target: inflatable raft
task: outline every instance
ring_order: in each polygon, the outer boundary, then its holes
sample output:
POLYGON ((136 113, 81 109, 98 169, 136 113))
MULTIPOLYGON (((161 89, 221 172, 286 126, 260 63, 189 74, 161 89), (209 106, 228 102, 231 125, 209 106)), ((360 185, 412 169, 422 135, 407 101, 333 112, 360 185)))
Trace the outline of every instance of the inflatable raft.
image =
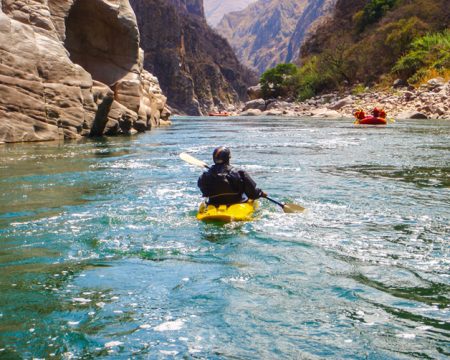
POLYGON ((196 216, 198 220, 205 221, 229 222, 236 221, 249 221, 253 219, 253 215, 258 206, 258 202, 250 200, 248 202, 235 204, 227 206, 228 205, 221 205, 217 206, 211 205, 206 205, 204 202, 200 204, 198 212, 196 216))
POLYGON ((222 111, 220 112, 212 112, 208 113, 209 116, 226 117, 231 116, 231 113, 230 113, 226 111, 222 111))
POLYGON ((366 125, 385 125, 387 124, 387 120, 385 118, 370 116, 368 116, 362 119, 357 119, 355 123, 357 124, 366 125))

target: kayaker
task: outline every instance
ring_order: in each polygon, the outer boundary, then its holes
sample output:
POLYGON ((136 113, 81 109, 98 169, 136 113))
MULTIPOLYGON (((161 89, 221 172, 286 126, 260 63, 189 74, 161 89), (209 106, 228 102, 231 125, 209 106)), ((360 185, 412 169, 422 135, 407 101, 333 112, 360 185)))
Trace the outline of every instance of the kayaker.
POLYGON ((361 120, 365 118, 366 116, 364 110, 360 109, 358 109, 354 114, 354 115, 357 120, 361 120))
POLYGON ((257 199, 268 195, 260 189, 256 187, 256 184, 247 172, 243 170, 233 168, 230 164, 231 153, 229 148, 222 146, 215 149, 213 153, 213 159, 214 165, 201 175, 198 180, 198 185, 204 197, 208 198, 207 203, 213 205, 227 205, 245 202, 249 199, 257 199))
POLYGON ((382 109, 380 109, 376 107, 372 110, 372 115, 376 118, 380 118, 385 119, 386 117, 386 112, 382 109))

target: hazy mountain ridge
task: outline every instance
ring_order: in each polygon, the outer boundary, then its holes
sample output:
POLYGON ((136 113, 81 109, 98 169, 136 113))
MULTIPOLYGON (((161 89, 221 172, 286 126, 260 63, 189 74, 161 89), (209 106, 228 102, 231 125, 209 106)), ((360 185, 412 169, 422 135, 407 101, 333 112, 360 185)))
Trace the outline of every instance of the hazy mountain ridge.
POLYGON ((247 66, 261 72, 282 62, 290 62, 297 59, 301 44, 309 30, 318 19, 332 11, 335 0, 260 0, 243 10, 225 15, 217 27, 228 40, 236 52, 240 60, 247 66))
POLYGON ((239 11, 244 9, 250 4, 258 0, 205 0, 204 1, 205 15, 208 22, 211 26, 217 26, 222 19, 224 15, 235 11, 239 11))

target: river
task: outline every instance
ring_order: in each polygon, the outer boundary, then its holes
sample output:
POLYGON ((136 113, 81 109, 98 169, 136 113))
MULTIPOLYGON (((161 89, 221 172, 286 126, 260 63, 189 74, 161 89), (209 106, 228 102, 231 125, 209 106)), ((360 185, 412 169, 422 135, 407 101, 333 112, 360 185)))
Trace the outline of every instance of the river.
POLYGON ((93 358, 204 359, 447 359, 450 355, 450 122, 441 121, 402 121, 383 127, 353 127, 350 120, 242 118, 174 118, 174 125, 137 136, 86 140, 75 142, 13 144, 0 146, 0 359, 89 359, 93 358), (277 205, 261 200, 256 221, 223 225, 199 223, 194 217, 201 198, 195 182, 202 170, 179 160, 178 154, 184 151, 210 163, 213 149, 220 144, 231 147, 233 164, 247 170, 262 189, 278 200, 297 203, 308 209, 303 214, 285 214, 277 205))

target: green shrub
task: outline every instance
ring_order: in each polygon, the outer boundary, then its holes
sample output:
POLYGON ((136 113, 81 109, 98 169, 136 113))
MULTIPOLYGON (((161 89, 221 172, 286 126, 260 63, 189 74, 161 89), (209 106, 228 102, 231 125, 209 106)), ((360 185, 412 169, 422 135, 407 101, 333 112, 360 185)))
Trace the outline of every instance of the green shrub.
POLYGON ((296 75, 297 89, 297 99, 301 101, 305 100, 312 97, 316 95, 328 87, 332 82, 334 86, 334 83, 331 78, 330 73, 328 70, 322 68, 321 57, 312 57, 305 62, 296 75))
POLYGON ((415 39, 411 44, 409 51, 399 59, 393 68, 393 72, 405 79, 408 79, 411 83, 415 83, 421 78, 430 70, 434 70, 440 73, 444 73, 450 69, 450 30, 446 30, 438 33, 432 33, 415 39))
POLYGON ((359 32, 363 32, 367 26, 374 23, 378 21, 391 9, 395 6, 397 0, 371 0, 364 8, 361 13, 356 13, 353 19, 355 21, 357 28, 359 32))
POLYGON ((290 95, 295 92, 296 83, 293 79, 296 74, 297 74, 298 70, 297 66, 293 64, 282 63, 277 65, 276 67, 268 70, 263 73, 260 79, 260 83, 264 99, 265 98, 275 98, 281 96, 281 97, 290 95))
POLYGON ((353 87, 352 91, 351 91, 353 95, 357 95, 362 94, 366 92, 366 86, 363 84, 357 84, 357 85, 353 87))

